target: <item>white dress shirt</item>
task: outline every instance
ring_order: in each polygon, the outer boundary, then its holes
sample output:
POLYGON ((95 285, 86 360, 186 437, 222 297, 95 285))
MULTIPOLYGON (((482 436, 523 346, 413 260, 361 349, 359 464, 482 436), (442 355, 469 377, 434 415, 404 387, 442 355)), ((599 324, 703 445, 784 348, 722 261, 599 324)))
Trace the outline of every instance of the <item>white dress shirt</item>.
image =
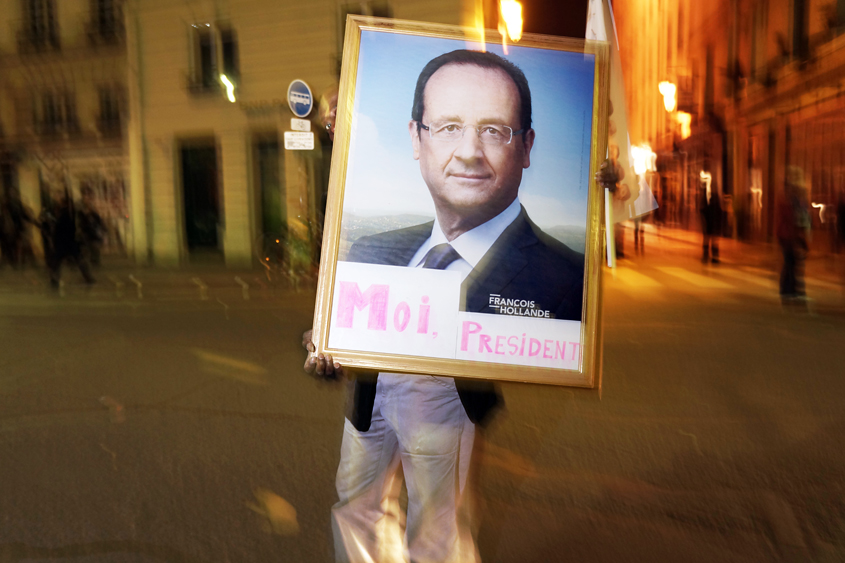
POLYGON ((461 256, 444 269, 451 271, 460 271, 462 281, 469 275, 503 232, 520 214, 521 206, 517 197, 505 210, 495 217, 473 229, 462 234, 450 242, 446 238, 436 216, 431 236, 422 244, 409 263, 408 267, 422 267, 425 258, 431 248, 443 243, 449 243, 461 256))

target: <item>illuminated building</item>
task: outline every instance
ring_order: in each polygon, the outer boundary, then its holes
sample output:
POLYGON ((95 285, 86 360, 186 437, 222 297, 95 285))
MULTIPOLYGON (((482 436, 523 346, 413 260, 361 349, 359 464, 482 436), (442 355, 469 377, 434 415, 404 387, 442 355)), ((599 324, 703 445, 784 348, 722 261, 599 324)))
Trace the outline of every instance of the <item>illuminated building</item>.
MULTIPOLYGON (((126 54, 122 3, 116 0, 0 0, 0 16, 5 33, 0 33, 0 167, 3 196, 19 198, 37 217, 43 205, 59 194, 67 192, 78 198, 81 191, 90 192, 108 227, 105 250, 122 251, 133 242, 127 210, 128 189, 126 180, 128 169, 125 138, 126 54)), ((31 238, 40 249, 40 236, 31 238)))
POLYGON ((249 267, 261 260, 262 239, 294 241, 315 256, 319 244, 321 217, 328 180, 331 145, 319 120, 319 97, 337 83, 347 13, 459 24, 462 4, 449 1, 313 1, 247 0, 174 2, 169 0, 135 1, 127 12, 131 120, 129 138, 137 260, 152 256, 154 264, 169 265, 222 260, 229 267, 249 267), (315 105, 308 118, 316 141, 313 150, 285 150, 283 133, 291 130, 292 113, 287 102, 287 87, 296 78, 310 85, 315 105))
MULTIPOLYGON (((666 222, 694 228, 700 171, 710 172, 726 211, 728 233, 751 240, 772 241, 775 233, 775 208, 782 189, 787 164, 802 166, 813 203, 831 205, 845 184, 845 99, 842 95, 845 72, 845 2, 806 0, 720 0, 697 2, 690 0, 616 0, 615 6, 630 114, 631 143, 648 143, 657 153, 666 222), (664 81, 677 85, 677 109, 667 113, 658 85, 664 81), (683 128, 689 127, 689 136, 685 138, 683 128), (677 116, 684 111, 691 117, 677 116)), ((814 228, 821 228, 820 208, 815 207, 814 228)))
MULTIPOLYGON (((52 193, 67 188, 76 198, 85 186, 95 187, 112 214, 121 249, 139 264, 178 266, 199 262, 249 268, 261 260, 261 240, 294 237, 315 257, 318 246, 331 146, 319 120, 317 106, 321 95, 337 83, 347 13, 472 26, 477 20, 495 30, 500 21, 498 0, 317 0, 306 2, 279 0, 0 0, 0 10, 8 33, 0 34, 0 157, 4 186, 19 186, 22 199, 37 213, 52 193), (294 78, 304 80, 311 88, 316 108, 308 115, 316 141, 314 150, 284 150, 283 133, 291 130, 291 113, 286 100, 288 86, 294 78)), ((509 10, 516 12, 517 2, 508 2, 509 10)))

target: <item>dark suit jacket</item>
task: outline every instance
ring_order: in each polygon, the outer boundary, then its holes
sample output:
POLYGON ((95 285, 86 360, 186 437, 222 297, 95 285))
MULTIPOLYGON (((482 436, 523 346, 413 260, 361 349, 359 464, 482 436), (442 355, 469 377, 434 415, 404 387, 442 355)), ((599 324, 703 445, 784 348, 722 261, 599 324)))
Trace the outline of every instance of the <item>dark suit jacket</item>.
MULTIPOLYGON (((584 270, 584 255, 576 252, 540 230, 528 217, 523 207, 520 214, 503 232, 462 284, 461 311, 498 314, 489 304, 491 293, 504 298, 534 301, 536 308, 549 311, 556 319, 581 320, 584 270)), ((431 236, 433 222, 360 238, 353 245, 346 260, 352 262, 400 266, 406 266, 423 243, 431 236)), ((469 418, 475 423, 482 423, 501 401, 492 382, 486 381, 456 379, 456 388, 469 418)), ((364 431, 369 428, 376 388, 376 375, 357 377, 350 403, 351 410, 346 414, 357 429, 364 431)))

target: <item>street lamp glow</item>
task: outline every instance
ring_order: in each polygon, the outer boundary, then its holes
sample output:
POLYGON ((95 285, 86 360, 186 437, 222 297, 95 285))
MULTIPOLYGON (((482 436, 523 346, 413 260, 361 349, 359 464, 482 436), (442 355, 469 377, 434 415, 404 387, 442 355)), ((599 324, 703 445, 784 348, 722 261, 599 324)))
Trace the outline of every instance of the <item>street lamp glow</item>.
POLYGON ((684 112, 680 111, 676 113, 676 118, 681 127, 681 139, 687 139, 691 134, 691 114, 684 112))
POLYGON ((226 75, 222 74, 221 73, 220 78, 221 82, 226 86, 226 93, 227 97, 230 102, 234 103, 236 100, 234 92, 235 88, 234 84, 230 81, 226 75))
POLYGON ((663 97, 664 106, 667 112, 670 112, 674 110, 676 106, 676 88, 675 84, 665 81, 659 83, 659 90, 663 97))
POLYGON ((651 170, 656 170, 656 155, 647 144, 632 146, 631 148, 631 152, 634 170, 637 175, 642 175, 651 170))
POLYGON ((513 42, 517 42, 521 39, 523 23, 522 14, 522 5, 517 0, 500 0, 500 7, 502 18, 504 21, 508 35, 513 42))

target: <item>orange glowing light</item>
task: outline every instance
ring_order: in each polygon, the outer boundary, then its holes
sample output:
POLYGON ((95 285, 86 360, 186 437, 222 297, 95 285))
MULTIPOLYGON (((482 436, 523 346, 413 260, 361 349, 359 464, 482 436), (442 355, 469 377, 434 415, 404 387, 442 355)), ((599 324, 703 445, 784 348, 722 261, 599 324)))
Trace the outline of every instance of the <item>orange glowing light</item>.
POLYGON ((475 19, 475 27, 478 34, 481 51, 486 51, 485 36, 484 9, 483 0, 476 0, 475 19))
POLYGON ((684 112, 680 111, 676 113, 676 118, 681 127, 681 135, 682 139, 687 139, 691 134, 691 114, 684 112))
POLYGON ((676 85, 667 81, 659 82, 659 92, 663 95, 664 107, 667 112, 672 112, 676 106, 676 85))
POLYGON ((644 175, 648 170, 655 171, 656 169, 656 155, 652 150, 648 144, 643 144, 639 145, 631 146, 631 152, 634 170, 637 175, 644 175))
MULTIPOLYGON (((515 0, 500 0, 500 10, 502 19, 508 35, 513 42, 517 42, 521 39, 523 23, 522 12, 522 7, 521 3, 515 0)), ((500 24, 500 33, 502 27, 500 24)))
POLYGON ((500 22, 498 26, 498 30, 502 38, 502 43, 504 56, 509 54, 507 43, 507 38, 506 31, 504 25, 500 22))

